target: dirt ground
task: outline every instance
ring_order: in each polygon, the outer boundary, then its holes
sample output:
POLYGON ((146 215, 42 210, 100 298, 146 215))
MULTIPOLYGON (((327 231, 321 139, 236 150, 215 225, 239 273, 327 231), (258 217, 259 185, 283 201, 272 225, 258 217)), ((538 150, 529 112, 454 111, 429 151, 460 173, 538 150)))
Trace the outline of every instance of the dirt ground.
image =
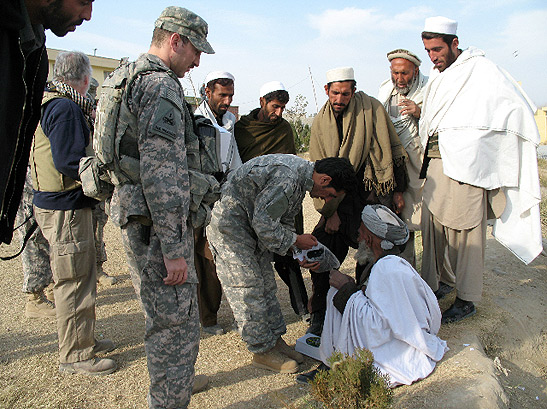
MULTIPOLYGON (((450 350, 430 377, 413 385, 395 388, 395 408, 547 408, 547 257, 540 256, 529 266, 524 265, 489 235, 486 253, 483 300, 477 304, 477 314, 461 322, 442 326, 438 336, 448 341, 450 350)), ((105 235, 108 255, 105 271, 121 280, 113 287, 98 287, 96 334, 98 338, 111 338, 118 348, 107 356, 118 362, 119 370, 106 377, 61 374, 58 370, 56 328, 54 319, 28 319, 24 317, 25 296, 21 291, 22 276, 20 259, 0 263, 0 385, 0 408, 146 408, 148 378, 143 343, 144 319, 131 285, 119 234, 114 226, 108 222, 105 235)), ((281 375, 250 366, 251 355, 234 330, 216 337, 203 333, 195 372, 210 375, 211 383, 207 390, 193 397, 190 405, 192 409, 219 408, 240 409, 283 408, 299 402, 307 396, 309 387, 296 384, 293 375, 281 375)), ((278 294, 288 326, 286 341, 291 345, 305 332, 307 325, 294 314, 290 306, 287 287, 278 279, 278 294)), ((219 323, 226 329, 232 328, 233 316, 225 299, 219 314, 219 323)), ((318 218, 308 197, 305 202, 306 231, 310 232, 318 218)), ((352 273, 354 265, 352 252, 342 267, 343 272, 352 273)), ((308 357, 300 371, 308 371, 318 363, 308 357)), ((441 301, 442 310, 453 302, 454 294, 441 301)), ((1 254, 10 254, 16 246, 1 248, 1 254)), ((309 274, 304 272, 306 284, 310 288, 309 274)))

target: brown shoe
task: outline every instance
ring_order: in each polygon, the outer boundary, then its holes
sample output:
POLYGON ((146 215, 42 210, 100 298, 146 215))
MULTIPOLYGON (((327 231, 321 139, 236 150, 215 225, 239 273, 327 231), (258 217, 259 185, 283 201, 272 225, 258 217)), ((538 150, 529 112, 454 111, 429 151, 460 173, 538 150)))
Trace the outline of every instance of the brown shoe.
POLYGON ((117 368, 117 366, 114 360, 105 358, 93 358, 88 360, 72 363, 63 363, 59 365, 59 372, 67 372, 73 374, 77 373, 82 374, 96 376, 105 375, 113 373, 117 368))
POLYGON ((281 373, 294 373, 298 371, 298 363, 294 360, 289 358, 274 348, 264 353, 257 353, 253 354, 253 359, 252 364, 253 366, 281 373))
POLYGON ((279 337, 276 344, 274 348, 284 355, 294 360, 299 364, 303 363, 304 362, 304 358, 302 354, 295 350, 291 347, 287 345, 285 341, 280 337, 279 337))
POLYGON ((192 394, 195 394, 201 392, 206 389, 209 383, 209 377, 206 375, 195 375, 194 381, 194 385, 192 390, 192 394))
POLYGON ((56 316, 55 305, 50 301, 46 297, 43 291, 40 292, 29 294, 28 299, 25 306, 25 316, 28 318, 51 318, 56 316))

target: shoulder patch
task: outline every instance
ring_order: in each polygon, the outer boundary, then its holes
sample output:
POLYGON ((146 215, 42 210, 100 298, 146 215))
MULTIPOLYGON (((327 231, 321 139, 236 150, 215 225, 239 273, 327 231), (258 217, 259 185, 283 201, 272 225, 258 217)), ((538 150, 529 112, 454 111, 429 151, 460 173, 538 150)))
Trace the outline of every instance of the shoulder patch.
POLYGON ((280 218, 288 210, 289 204, 287 197, 283 193, 273 202, 269 204, 266 210, 268 214, 272 219, 276 220, 280 218))
POLYGON ((151 130, 152 132, 173 142, 177 137, 178 134, 183 134, 184 130, 182 120, 182 112, 175 106, 171 100, 162 97, 159 104, 151 130))

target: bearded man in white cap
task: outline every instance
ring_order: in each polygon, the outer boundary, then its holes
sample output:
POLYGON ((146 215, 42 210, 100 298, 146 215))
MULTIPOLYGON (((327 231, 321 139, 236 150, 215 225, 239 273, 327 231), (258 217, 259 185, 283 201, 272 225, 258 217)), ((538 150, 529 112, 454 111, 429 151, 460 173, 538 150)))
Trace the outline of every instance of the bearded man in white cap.
POLYGON ((422 275, 434 291, 439 287, 440 271, 446 248, 456 282, 442 284, 456 286, 457 296, 453 305, 443 313, 443 322, 456 322, 477 312, 474 303, 480 301, 482 292, 487 219, 494 219, 493 235, 525 263, 531 262, 542 250, 539 210, 540 194, 537 166, 536 147, 540 140, 533 114, 536 110, 520 87, 509 74, 486 58, 483 51, 473 47, 461 51, 456 33, 457 22, 444 17, 426 18, 422 39, 426 50, 434 65, 424 95, 424 104, 420 121, 420 135, 425 154, 421 176, 426 178, 423 193, 422 224, 424 249, 422 275))
MULTIPOLYGON (((310 160, 316 160, 331 156, 348 158, 356 171, 360 185, 356 192, 326 204, 319 200, 315 200, 315 207, 323 215, 313 233, 319 241, 329 248, 342 263, 345 258, 350 246, 356 248, 358 244, 359 215, 364 205, 381 203, 399 212, 404 208, 403 192, 406 190, 407 176, 405 165, 406 154, 395 129, 386 111, 380 102, 361 91, 357 92, 353 67, 343 67, 333 69, 327 72, 327 84, 325 90, 328 100, 315 118, 312 126, 310 142, 310 160)), ((309 332, 320 335, 326 306, 326 295, 329 289, 328 278, 320 274, 312 274, 314 293, 311 301, 312 317, 309 332)), ((364 267, 357 265, 357 275, 364 267)))
MULTIPOLYGON (((237 168, 242 164, 233 133, 236 120, 235 115, 228 110, 234 96, 234 76, 228 72, 214 71, 208 74, 200 91, 204 99, 194 114, 202 115, 210 120, 219 129, 220 141, 221 160, 224 172, 228 173, 237 168)), ((198 296, 201 328, 204 332, 215 335, 223 334, 225 330, 218 324, 217 315, 221 303, 222 289, 217 274, 212 254, 209 247, 205 231, 203 227, 194 229, 194 259, 198 281, 198 296)))
MULTIPOLYGON (((243 117, 236 123, 235 135, 242 161, 246 162, 255 157, 270 154, 296 154, 293 130, 288 121, 281 117, 290 96, 282 82, 272 81, 264 84, 260 89, 259 107, 243 117)), ((291 305, 296 314, 307 317, 308 311, 307 306, 308 298, 300 267, 291 255, 284 255, 274 254, 275 268, 277 272, 289 289, 291 305)), ((304 229, 302 211, 295 216, 295 226, 297 234, 302 234, 304 229)))
POLYGON ((421 60, 413 53, 404 49, 397 49, 387 53, 387 58, 390 63, 391 78, 384 81, 380 86, 378 98, 386 110, 408 155, 407 170, 409 178, 408 187, 403 196, 405 204, 400 216, 410 229, 410 236, 405 249, 401 256, 415 266, 414 232, 420 230, 421 208, 421 193, 423 182, 419 177, 422 164, 423 152, 420 144, 418 126, 423 100, 423 90, 428 79, 420 70, 421 60))
MULTIPOLYGON (((319 370, 328 370, 328 359, 336 351, 351 354, 358 348, 365 348, 371 351, 374 357, 374 365, 387 376, 391 387, 403 384, 410 384, 429 375, 448 349, 445 341, 437 337, 441 322, 441 314, 436 297, 428 285, 407 261, 398 256, 409 238, 408 227, 394 212, 382 205, 368 205, 362 210, 358 237, 373 253, 374 262, 356 284, 352 277, 331 269, 329 281, 331 285, 328 295, 327 312, 319 350, 323 364, 316 369, 297 377, 297 382, 306 383, 313 379, 319 370)), ((306 263, 308 267, 314 268, 314 263, 306 263)))

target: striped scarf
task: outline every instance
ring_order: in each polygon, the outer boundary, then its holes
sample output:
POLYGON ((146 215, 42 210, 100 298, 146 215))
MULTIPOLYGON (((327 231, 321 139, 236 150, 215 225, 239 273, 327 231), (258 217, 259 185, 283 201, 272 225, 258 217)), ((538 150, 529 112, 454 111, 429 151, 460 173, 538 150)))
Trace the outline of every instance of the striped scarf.
POLYGON ((57 80, 53 80, 48 85, 48 90, 58 92, 78 105, 82 111, 92 134, 93 131, 94 120, 92 116, 93 108, 93 104, 91 100, 81 94, 77 91, 71 86, 67 84, 57 80))

